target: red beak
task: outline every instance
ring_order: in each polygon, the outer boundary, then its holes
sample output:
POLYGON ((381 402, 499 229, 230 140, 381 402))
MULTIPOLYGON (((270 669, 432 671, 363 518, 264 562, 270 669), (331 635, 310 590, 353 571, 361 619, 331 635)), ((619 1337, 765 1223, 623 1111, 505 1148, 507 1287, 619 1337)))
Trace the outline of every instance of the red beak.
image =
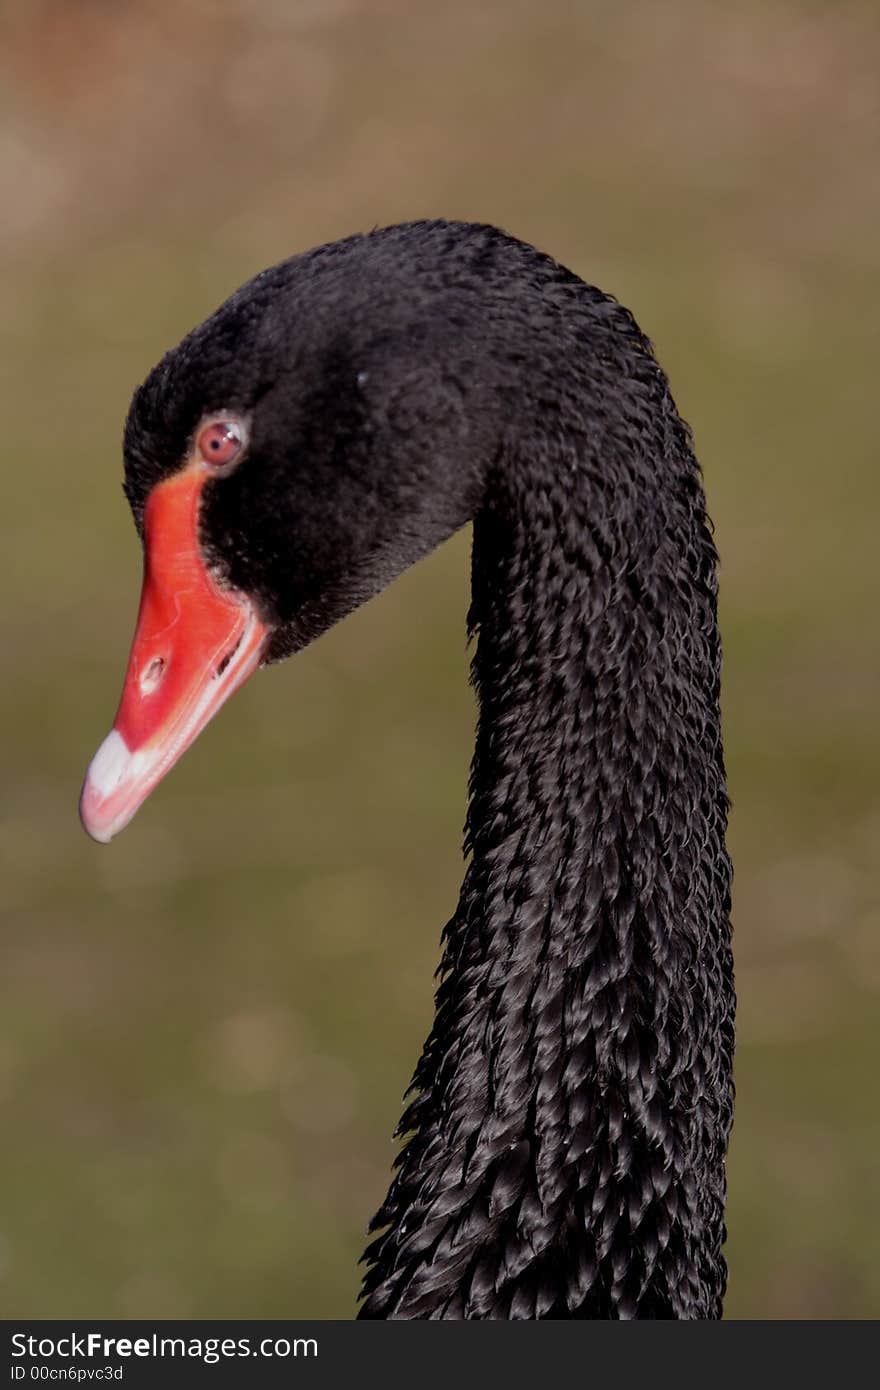
POLYGON ((106 843, 128 823, 145 799, 225 702, 261 664, 269 633, 250 599, 240 593, 222 589, 207 568, 198 538, 198 515, 202 489, 211 472, 209 466, 196 461, 156 486, 148 499, 144 517, 144 574, 139 614, 120 704, 112 729, 88 767, 79 809, 84 828, 96 840, 106 843))

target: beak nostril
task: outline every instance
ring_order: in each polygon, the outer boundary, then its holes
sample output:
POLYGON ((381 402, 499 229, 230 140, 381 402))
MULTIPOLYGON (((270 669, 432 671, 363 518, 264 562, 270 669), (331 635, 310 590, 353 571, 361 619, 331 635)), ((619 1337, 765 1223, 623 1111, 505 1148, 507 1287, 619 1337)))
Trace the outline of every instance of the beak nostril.
POLYGON ((140 679, 141 690, 145 694, 150 693, 159 683, 163 675, 165 667, 165 660, 161 657, 154 657, 148 664, 142 673, 140 679))

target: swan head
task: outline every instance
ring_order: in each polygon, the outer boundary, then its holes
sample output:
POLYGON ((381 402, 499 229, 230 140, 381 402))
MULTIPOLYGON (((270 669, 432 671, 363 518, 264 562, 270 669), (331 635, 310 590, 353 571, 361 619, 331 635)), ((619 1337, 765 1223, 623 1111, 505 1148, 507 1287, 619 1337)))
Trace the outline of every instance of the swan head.
POLYGON ((491 230, 462 227, 451 257, 449 224, 411 224, 297 256, 250 281, 163 358, 134 394, 124 433, 125 490, 143 546, 144 572, 140 609, 116 719, 87 772, 80 804, 82 822, 91 836, 104 843, 117 834, 223 704, 256 669, 302 648, 458 529, 475 511, 486 461, 497 448, 497 422, 479 400, 497 366, 484 311, 486 270, 477 267, 491 230))

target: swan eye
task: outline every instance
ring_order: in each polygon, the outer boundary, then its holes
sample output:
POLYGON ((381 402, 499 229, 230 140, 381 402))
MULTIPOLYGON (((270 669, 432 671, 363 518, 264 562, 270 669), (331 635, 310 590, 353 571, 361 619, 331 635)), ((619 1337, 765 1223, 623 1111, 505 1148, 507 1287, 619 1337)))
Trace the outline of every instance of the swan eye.
POLYGON ((241 427, 235 421, 216 421, 204 427, 198 436, 197 449, 203 461, 215 467, 227 465, 235 461, 243 448, 244 439, 241 427))

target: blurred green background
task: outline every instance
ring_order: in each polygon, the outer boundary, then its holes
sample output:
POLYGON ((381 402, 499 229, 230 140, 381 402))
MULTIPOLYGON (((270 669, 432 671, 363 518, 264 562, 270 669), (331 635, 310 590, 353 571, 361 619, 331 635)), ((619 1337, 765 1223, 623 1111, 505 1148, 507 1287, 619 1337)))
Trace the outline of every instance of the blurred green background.
POLYGON ((880 989, 880 840, 876 522, 880 491, 876 431, 880 273, 880 21, 876 5, 717 0, 421 4, 403 0, 34 0, 0 4, 0 322, 2 326, 2 971, 0 975, 0 1308, 6 1316, 352 1316, 366 1223, 386 1190, 402 1093, 429 1025, 440 928, 455 905, 473 714, 464 637, 469 537, 462 535, 295 661, 260 676, 238 696, 112 848, 91 845, 76 822, 79 779, 113 715, 134 619, 141 558, 120 488, 120 430, 131 391, 156 358, 251 273, 296 250, 378 224, 431 215, 492 221, 535 243, 630 305, 654 341, 697 440, 722 557, 726 737, 732 795, 739 1009, 738 1110, 730 1163, 730 1317, 862 1317, 880 1313, 876 1014, 880 989))

